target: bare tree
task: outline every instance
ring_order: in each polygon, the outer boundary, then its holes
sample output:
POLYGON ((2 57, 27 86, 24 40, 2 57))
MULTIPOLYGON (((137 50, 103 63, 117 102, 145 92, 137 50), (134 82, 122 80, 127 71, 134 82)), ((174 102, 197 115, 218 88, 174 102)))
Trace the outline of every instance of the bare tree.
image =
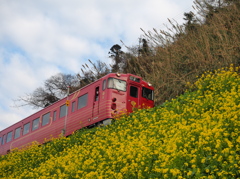
POLYGON ((22 96, 15 100, 16 107, 26 106, 26 105, 30 106, 34 108, 43 108, 53 103, 66 96, 67 94, 68 88, 69 86, 70 92, 70 93, 80 88, 79 80, 76 76, 68 74, 59 73, 59 74, 53 76, 46 80, 43 87, 40 87, 36 89, 31 93, 29 93, 24 96, 22 96), (21 104, 16 104, 19 103, 21 104))
POLYGON ((69 89, 70 94, 71 93, 98 79, 107 74, 111 71, 109 67, 103 62, 97 60, 94 64, 90 59, 89 61, 91 65, 90 68, 87 64, 83 65, 83 69, 81 69, 82 73, 80 77, 80 74, 75 75, 59 73, 51 77, 44 82, 44 86, 36 89, 31 93, 18 97, 18 99, 14 100, 15 102, 15 107, 19 107, 28 105, 34 108, 43 108, 63 98, 67 95, 68 91, 68 87, 69 89))

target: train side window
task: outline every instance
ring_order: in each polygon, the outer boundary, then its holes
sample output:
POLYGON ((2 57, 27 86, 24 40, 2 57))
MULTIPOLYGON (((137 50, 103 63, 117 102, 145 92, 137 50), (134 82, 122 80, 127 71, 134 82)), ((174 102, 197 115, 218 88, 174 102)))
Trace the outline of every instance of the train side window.
POLYGON ((60 118, 66 116, 66 109, 67 111, 66 105, 64 105, 60 107, 60 118))
POLYGON ((86 94, 84 95, 79 97, 78 100, 78 109, 80 109, 86 106, 87 104, 88 94, 86 94))
POLYGON ((33 119, 32 130, 33 131, 39 128, 39 119, 41 118, 38 118, 34 120, 33 119))
POLYGON ((7 134, 7 138, 6 143, 10 142, 12 139, 12 131, 7 134))
POLYGON ((138 96, 138 88, 133 86, 130 86, 130 96, 137 98, 138 96))
POLYGON ((54 111, 53 116, 53 121, 57 120, 56 119, 56 111, 54 111))
POLYGON ((24 135, 30 132, 30 123, 28 123, 24 125, 23 131, 23 135, 24 135))
POLYGON ((5 143, 5 139, 6 135, 3 135, 2 139, 3 140, 1 141, 3 146, 5 143))
POLYGON ((48 124, 50 120, 50 112, 45 114, 44 114, 42 118, 42 126, 44 126, 48 124))
POLYGON ((1 141, 2 138, 1 136, 0 138, 0 144, 1 146, 1 142, 2 140, 1 141))
POLYGON ((72 104, 72 112, 76 111, 75 110, 75 103, 77 102, 73 101, 72 104))
POLYGON ((106 78, 103 82, 102 87, 103 92, 106 88, 106 78))
POLYGON ((20 127, 16 129, 15 130, 14 139, 16 139, 20 137, 21 127, 20 127))

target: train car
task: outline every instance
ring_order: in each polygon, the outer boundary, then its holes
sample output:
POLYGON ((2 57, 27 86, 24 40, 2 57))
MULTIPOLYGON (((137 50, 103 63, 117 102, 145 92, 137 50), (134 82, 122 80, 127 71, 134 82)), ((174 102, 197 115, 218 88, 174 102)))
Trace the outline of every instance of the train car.
POLYGON ((47 139, 56 138, 62 135, 66 136, 70 135, 75 131, 84 127, 93 126, 99 124, 108 125, 114 116, 122 112, 131 113, 135 108, 154 107, 154 88, 140 77, 135 75, 129 74, 110 73, 98 80, 78 90, 64 98, 45 108, 20 121, 5 129, 0 132, 0 155, 5 155, 13 149, 16 148, 21 148, 33 142, 41 144, 47 139))

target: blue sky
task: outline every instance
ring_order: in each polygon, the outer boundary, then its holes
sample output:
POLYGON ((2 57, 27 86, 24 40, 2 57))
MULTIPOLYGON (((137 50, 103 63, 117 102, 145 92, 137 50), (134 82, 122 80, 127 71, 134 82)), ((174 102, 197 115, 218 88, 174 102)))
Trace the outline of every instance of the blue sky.
POLYGON ((85 63, 89 58, 93 61, 100 60, 110 64, 111 62, 108 56, 109 49, 115 44, 121 45, 120 39, 127 45, 130 46, 138 44, 138 38, 143 34, 140 28, 150 32, 154 28, 160 30, 165 28, 164 24, 168 24, 167 18, 174 19, 181 24, 183 21, 183 13, 188 12, 192 10, 193 0, 130 0, 126 1, 118 0, 68 0, 33 0, 0 0, 0 74, 1 78, 0 83, 0 130, 1 130, 28 116, 35 112, 31 107, 15 107, 14 100, 21 96, 31 92, 38 87, 42 86, 45 80, 59 72, 75 74, 80 72, 81 65, 85 63))

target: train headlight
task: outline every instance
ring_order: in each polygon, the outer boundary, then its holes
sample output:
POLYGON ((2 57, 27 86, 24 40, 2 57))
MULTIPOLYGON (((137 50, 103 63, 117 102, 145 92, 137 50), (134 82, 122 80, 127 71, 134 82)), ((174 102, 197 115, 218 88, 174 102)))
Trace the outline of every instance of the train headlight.
POLYGON ((150 83, 148 83, 148 86, 152 86, 152 84, 150 83))
POLYGON ((116 73, 116 76, 119 77, 122 75, 120 73, 116 73))

